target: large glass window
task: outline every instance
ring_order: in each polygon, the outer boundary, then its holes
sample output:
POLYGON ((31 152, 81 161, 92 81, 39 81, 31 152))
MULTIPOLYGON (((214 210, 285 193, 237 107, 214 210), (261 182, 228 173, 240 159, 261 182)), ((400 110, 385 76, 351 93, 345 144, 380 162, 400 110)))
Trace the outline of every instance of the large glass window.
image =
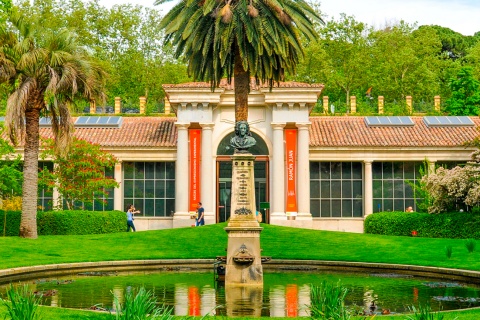
POLYGON ((313 217, 363 217, 363 208, 362 163, 358 162, 310 162, 310 190, 311 212, 313 217))
POLYGON ((129 204, 133 204, 142 213, 137 216, 153 216, 160 217, 171 216, 175 211, 175 162, 123 162, 124 208, 129 204))
MULTIPOLYGON (((92 211, 110 211, 114 210, 114 188, 108 188, 104 190, 106 194, 100 194, 102 193, 97 194, 92 203, 85 203, 81 201, 75 201, 75 209, 80 209, 92 211)), ((104 175, 107 177, 114 178, 114 168, 105 168, 104 175)), ((68 208, 65 202, 64 204, 64 208, 68 208)))
MULTIPOLYGON (((37 207, 39 211, 49 211, 53 209, 53 192, 51 188, 43 187, 39 187, 38 190, 38 194, 37 207)), ((41 174, 41 171, 44 170, 53 171, 53 162, 39 162, 38 165, 39 170, 39 174, 41 174)))
POLYGON ((420 169, 424 164, 421 162, 372 162, 373 182, 373 208, 374 212, 387 211, 404 211, 407 207, 412 206, 416 211, 415 204, 415 196, 412 184, 419 178, 421 178, 420 169))

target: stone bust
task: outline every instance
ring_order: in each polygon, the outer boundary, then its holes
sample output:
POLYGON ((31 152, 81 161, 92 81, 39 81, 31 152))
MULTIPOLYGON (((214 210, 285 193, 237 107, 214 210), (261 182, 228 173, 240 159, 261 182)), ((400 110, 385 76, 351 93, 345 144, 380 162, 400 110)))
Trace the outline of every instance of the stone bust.
POLYGON ((245 152, 249 148, 256 144, 256 140, 252 136, 250 131, 248 121, 238 121, 235 125, 235 136, 230 139, 230 144, 236 151, 245 152))

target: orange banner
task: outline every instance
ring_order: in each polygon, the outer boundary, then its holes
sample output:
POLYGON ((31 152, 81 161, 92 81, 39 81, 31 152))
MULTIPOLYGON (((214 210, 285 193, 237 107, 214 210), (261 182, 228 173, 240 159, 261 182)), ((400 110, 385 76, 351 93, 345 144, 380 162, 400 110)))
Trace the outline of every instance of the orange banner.
POLYGON ((200 202, 200 178, 201 140, 201 129, 189 129, 190 151, 190 193, 189 210, 191 213, 196 211, 198 202, 200 202))
POLYGON ((287 215, 297 215, 297 207, 296 184, 296 173, 297 151, 297 129, 285 129, 286 151, 286 164, 287 182, 287 186, 286 209, 287 215))

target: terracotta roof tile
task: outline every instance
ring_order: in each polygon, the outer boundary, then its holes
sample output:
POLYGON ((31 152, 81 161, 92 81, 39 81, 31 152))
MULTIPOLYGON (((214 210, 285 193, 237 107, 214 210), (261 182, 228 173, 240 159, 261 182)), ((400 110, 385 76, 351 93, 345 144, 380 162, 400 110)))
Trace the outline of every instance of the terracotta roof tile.
POLYGON ((331 117, 324 116, 320 117, 311 117, 310 120, 312 124, 310 128, 310 147, 383 147, 387 146, 394 147, 440 147, 461 146, 463 143, 471 140, 479 135, 478 128, 480 125, 480 119, 476 117, 471 118, 475 125, 474 127, 428 127, 424 122, 421 116, 410 118, 414 121, 415 125, 411 127, 401 127, 397 126, 387 127, 368 127, 365 122, 364 117, 346 116, 340 117, 331 117))
MULTIPOLYGON (((476 125, 472 127, 427 127, 423 121, 423 117, 411 117, 415 124, 413 127, 368 127, 365 122, 364 117, 348 116, 341 116, 335 117, 322 116, 309 118, 312 124, 310 128, 310 147, 416 147, 420 148, 431 147, 450 147, 461 146, 465 142, 474 139, 479 133, 480 119, 476 117, 471 118, 476 125)), ((124 117, 122 126, 118 128, 75 128, 75 136, 81 139, 107 147, 142 147, 165 148, 176 147, 177 142, 176 117, 124 117)), ((40 128, 40 134, 44 137, 52 137, 51 128, 40 128)))
MULTIPOLYGON (((167 117, 124 117, 122 126, 119 128, 75 128, 75 137, 107 147, 176 147, 177 132, 175 124, 177 118, 167 117)), ((40 133, 42 137, 52 137, 51 129, 47 128, 41 128, 40 133)))
MULTIPOLYGON (((282 88, 322 88, 325 86, 322 84, 311 84, 300 82, 290 81, 292 82, 274 82, 273 88, 278 88, 278 87, 282 88)), ((191 83, 171 84, 165 84, 161 86, 164 88, 210 88, 210 83, 206 82, 189 82, 191 83)), ((220 81, 218 88, 225 88, 228 90, 233 90, 234 86, 234 79, 233 77, 230 85, 225 78, 220 81)), ((251 80, 251 86, 256 87, 269 88, 269 84, 260 82, 259 86, 256 84, 254 77, 251 80)))

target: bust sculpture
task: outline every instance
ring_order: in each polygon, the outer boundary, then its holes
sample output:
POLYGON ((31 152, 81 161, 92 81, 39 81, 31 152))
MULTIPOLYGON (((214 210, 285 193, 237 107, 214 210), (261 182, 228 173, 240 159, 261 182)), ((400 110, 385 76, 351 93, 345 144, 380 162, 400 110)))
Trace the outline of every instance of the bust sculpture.
POLYGON ((235 125, 235 136, 230 139, 230 145, 235 148, 236 152, 246 152, 248 149, 256 144, 256 140, 252 136, 250 131, 248 121, 238 121, 235 125))

